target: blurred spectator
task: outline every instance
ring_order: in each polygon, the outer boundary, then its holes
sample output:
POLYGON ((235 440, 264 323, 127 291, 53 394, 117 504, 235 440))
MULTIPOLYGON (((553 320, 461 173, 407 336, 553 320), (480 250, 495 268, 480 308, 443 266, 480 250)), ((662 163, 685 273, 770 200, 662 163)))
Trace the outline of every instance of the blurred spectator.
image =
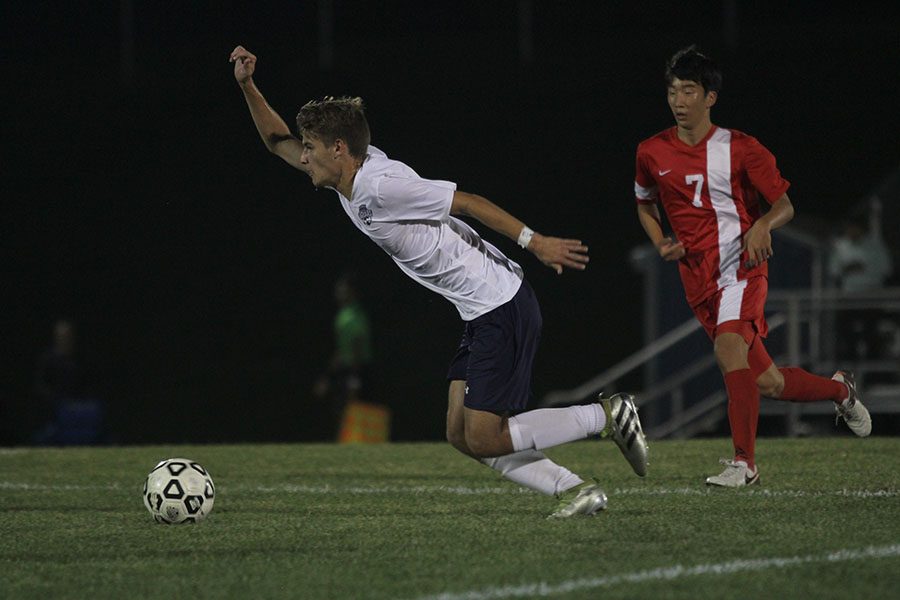
POLYGON ((891 256, 879 232, 869 232, 864 219, 860 218, 852 218, 845 223, 843 233, 834 240, 829 260, 829 271, 843 291, 856 292, 881 288, 892 272, 891 256))
POLYGON ((76 351, 76 333, 74 324, 66 319, 60 319, 54 324, 52 345, 38 358, 35 375, 36 411, 42 424, 33 436, 32 441, 40 445, 94 444, 101 441, 104 410, 100 401, 86 394, 85 374, 76 351))
POLYGON ((330 404, 337 439, 342 442, 373 441, 386 441, 389 416, 386 408, 372 402, 369 397, 372 356, 371 330, 369 320, 360 300, 357 280, 353 273, 345 273, 335 283, 334 294, 338 309, 334 322, 334 351, 327 370, 319 379, 314 387, 316 397, 327 400, 330 404))
MULTIPOLYGON (((841 290, 850 293, 861 293, 882 288, 892 272, 891 256, 878 227, 880 220, 880 203, 876 197, 869 205, 868 219, 861 215, 853 215, 846 221, 842 232, 833 242, 828 265, 829 273, 841 290)), ((883 317, 882 312, 876 309, 839 311, 837 323, 839 357, 860 360, 879 357, 882 353, 879 330, 879 322, 883 317)))

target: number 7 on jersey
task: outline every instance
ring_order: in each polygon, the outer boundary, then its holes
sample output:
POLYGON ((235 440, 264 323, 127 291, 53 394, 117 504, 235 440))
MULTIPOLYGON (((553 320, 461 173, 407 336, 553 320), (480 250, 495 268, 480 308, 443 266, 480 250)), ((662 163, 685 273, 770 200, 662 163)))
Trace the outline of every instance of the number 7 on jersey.
POLYGON ((692 204, 696 207, 702 207, 701 194, 704 181, 704 174, 693 174, 691 175, 686 175, 685 180, 687 184, 695 183, 695 189, 692 204))

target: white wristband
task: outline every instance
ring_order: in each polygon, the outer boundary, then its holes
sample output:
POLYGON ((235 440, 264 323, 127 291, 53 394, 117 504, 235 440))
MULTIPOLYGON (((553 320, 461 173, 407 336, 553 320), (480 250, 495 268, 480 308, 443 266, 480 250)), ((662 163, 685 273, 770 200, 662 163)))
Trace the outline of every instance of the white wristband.
POLYGON ((517 242, 522 248, 527 248, 532 239, 534 232, 533 230, 526 226, 524 226, 521 231, 518 237, 517 242))

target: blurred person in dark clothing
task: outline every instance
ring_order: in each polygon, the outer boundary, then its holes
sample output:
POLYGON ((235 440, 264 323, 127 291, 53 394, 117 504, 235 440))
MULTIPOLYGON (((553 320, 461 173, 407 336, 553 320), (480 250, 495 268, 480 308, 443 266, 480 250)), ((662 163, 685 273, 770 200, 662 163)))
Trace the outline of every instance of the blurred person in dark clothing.
POLYGON ((38 357, 35 374, 36 414, 41 424, 32 436, 31 442, 41 445, 91 444, 100 441, 104 409, 101 402, 87 394, 86 377, 81 358, 76 351, 76 330, 72 320, 60 319, 54 323, 52 345, 38 357))

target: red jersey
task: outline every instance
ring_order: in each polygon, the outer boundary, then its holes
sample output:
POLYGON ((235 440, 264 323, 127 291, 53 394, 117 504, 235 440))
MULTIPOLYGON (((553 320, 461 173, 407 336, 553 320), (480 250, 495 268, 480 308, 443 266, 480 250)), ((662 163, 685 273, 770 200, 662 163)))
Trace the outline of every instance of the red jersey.
POLYGON ((780 175, 774 156, 753 137, 738 131, 713 126, 703 140, 692 147, 678 139, 675 126, 639 143, 637 152, 635 186, 636 201, 640 204, 661 203, 677 239, 684 246, 686 254, 679 262, 679 269, 688 302, 692 306, 731 284, 759 275, 767 276, 767 262, 749 269, 744 266, 747 256, 741 252, 743 235, 760 216, 759 194, 771 204, 781 197, 791 184, 780 175))

